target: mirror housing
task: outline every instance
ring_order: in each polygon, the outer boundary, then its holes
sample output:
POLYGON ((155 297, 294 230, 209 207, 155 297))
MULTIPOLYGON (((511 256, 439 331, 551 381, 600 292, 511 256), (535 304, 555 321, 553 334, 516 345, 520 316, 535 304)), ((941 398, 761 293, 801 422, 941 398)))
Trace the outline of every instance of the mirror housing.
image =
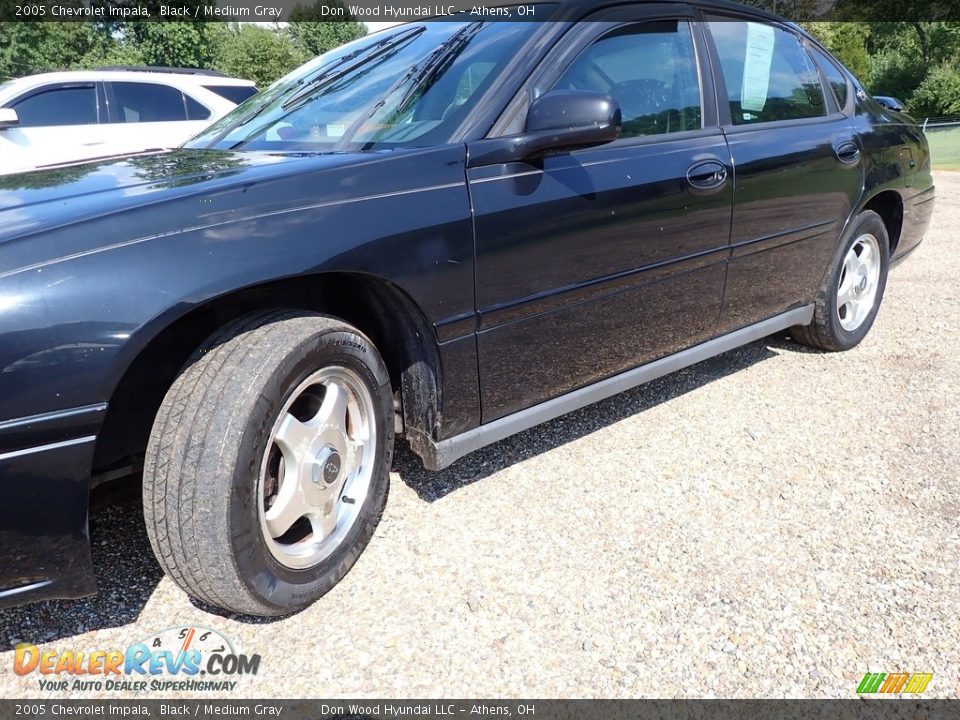
POLYGON ((0 108, 0 130, 19 125, 19 118, 17 112, 12 108, 0 108))
POLYGON ((621 131, 621 108, 614 98, 599 93, 580 91, 557 90, 545 93, 533 101, 527 114, 524 132, 519 135, 480 141, 472 149, 469 163, 470 167, 523 160, 546 151, 579 148, 600 145, 617 140, 621 131))

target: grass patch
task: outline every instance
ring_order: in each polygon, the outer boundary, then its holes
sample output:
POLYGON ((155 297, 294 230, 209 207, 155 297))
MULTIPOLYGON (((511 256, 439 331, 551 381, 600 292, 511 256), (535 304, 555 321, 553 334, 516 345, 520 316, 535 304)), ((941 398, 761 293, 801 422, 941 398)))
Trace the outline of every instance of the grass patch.
POLYGON ((929 129, 926 134, 930 147, 933 170, 960 170, 960 127, 945 129, 929 129))

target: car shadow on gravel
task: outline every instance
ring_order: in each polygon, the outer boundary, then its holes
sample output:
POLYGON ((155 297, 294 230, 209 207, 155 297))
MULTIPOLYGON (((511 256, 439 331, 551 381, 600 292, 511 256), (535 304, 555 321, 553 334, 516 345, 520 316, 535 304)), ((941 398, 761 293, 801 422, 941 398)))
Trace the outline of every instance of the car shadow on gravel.
POLYGON ((554 449, 717 380, 785 352, 797 352, 809 350, 781 335, 766 338, 715 357, 543 424, 482 449, 459 460, 441 472, 431 472, 424 469, 420 460, 410 449, 406 442, 398 443, 392 468, 408 486, 424 501, 433 502, 461 488, 488 477, 510 466, 554 449))
POLYGON ((0 611, 0 652, 11 649, 21 642, 38 644, 54 642, 90 631, 126 625, 136 620, 163 576, 151 549, 144 524, 138 482, 132 480, 126 483, 118 495, 113 487, 109 505, 102 505, 99 496, 95 495, 90 521, 92 556, 99 592, 91 597, 78 600, 46 601, 0 611))
MULTIPOLYGON (((93 560, 99 592, 91 597, 78 600, 42 602, 0 611, 0 651, 10 650, 19 642, 50 643, 95 630, 123 626, 136 621, 164 574, 153 556, 144 524, 138 482, 134 480, 112 488, 110 498, 95 497, 90 522, 93 560)), ((440 473, 426 471, 404 441, 398 444, 392 470, 426 502, 432 502, 508 467, 554 449, 655 406, 782 353, 807 350, 783 337, 771 337, 732 351, 559 418, 475 452, 440 473)), ((204 612, 252 624, 269 623, 284 619, 239 616, 192 599, 193 605, 204 612)))

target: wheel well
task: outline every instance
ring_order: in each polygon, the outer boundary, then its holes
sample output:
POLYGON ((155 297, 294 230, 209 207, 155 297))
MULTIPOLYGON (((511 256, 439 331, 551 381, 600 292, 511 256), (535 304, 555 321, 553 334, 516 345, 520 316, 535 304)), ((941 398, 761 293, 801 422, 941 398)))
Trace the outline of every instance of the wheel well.
POLYGON ((188 312, 154 336, 127 368, 112 394, 106 418, 98 438, 94 461, 94 476, 103 478, 138 470, 155 416, 167 391, 192 353, 204 340, 229 321, 249 312, 284 307, 312 310, 338 317, 355 326, 371 339, 380 352, 388 368, 395 396, 401 397, 404 424, 406 428, 435 438, 439 420, 440 394, 439 357, 431 328, 414 302, 399 288, 374 276, 349 273, 325 273, 262 284, 216 298, 188 312))
POLYGON ((892 257, 899 241, 903 222, 903 200, 897 191, 887 190, 876 195, 864 206, 863 210, 871 210, 877 213, 883 221, 887 230, 890 244, 890 256, 892 257))

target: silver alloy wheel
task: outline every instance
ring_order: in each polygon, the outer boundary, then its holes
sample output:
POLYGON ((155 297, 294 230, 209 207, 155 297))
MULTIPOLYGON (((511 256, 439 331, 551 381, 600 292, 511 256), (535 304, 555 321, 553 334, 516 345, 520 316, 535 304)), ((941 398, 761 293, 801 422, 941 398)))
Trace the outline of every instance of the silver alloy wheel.
POLYGON ((871 234, 864 234, 857 238, 845 255, 838 283, 836 304, 838 317, 841 327, 848 332, 856 331, 869 315, 875 304, 879 281, 881 265, 881 255, 878 240, 871 234))
POLYGON ((314 373, 289 396, 273 428, 261 466, 258 493, 260 527, 265 543, 276 560, 289 568, 302 569, 314 566, 330 556, 340 545, 355 523, 370 488, 377 442, 373 397, 358 375, 345 367, 331 366, 314 373))

